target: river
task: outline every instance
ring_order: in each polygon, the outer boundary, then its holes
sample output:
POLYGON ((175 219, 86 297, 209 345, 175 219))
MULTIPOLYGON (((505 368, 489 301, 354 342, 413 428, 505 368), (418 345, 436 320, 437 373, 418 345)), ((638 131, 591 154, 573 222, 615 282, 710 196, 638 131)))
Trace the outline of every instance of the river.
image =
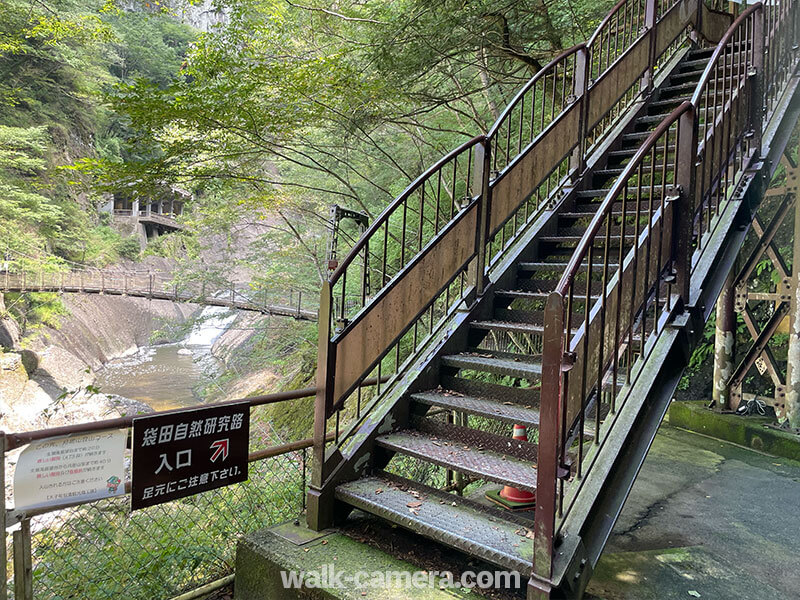
POLYGON ((226 309, 219 307, 206 307, 189 335, 182 342, 138 348, 135 353, 112 360, 97 372, 96 384, 102 392, 119 395, 144 402, 155 410, 165 410, 195 405, 202 401, 199 391, 219 374, 222 366, 211 354, 211 346, 236 317, 226 309))

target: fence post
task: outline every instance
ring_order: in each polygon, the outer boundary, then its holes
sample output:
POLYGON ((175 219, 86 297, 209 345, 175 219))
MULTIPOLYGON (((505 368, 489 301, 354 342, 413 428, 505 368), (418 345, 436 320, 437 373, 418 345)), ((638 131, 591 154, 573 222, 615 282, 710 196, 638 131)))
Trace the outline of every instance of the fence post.
POLYGON ((485 286, 486 249, 490 219, 491 207, 490 169, 491 165, 491 143, 489 139, 484 139, 481 143, 475 146, 475 161, 473 185, 473 189, 481 190, 478 205, 478 213, 476 223, 476 253, 474 283, 478 297, 482 296, 485 286))
POLYGON ((758 159, 761 154, 763 131, 763 123, 764 109, 766 102, 765 94, 764 57, 765 46, 764 41, 765 22, 764 10, 763 6, 753 14, 753 62, 748 73, 748 78, 751 86, 750 95, 750 129, 753 134, 752 142, 753 146, 752 150, 758 159))
POLYGON ((153 280, 154 276, 151 272, 149 275, 149 298, 153 299, 152 298, 153 292, 153 280))
POLYGON ((8 594, 7 585, 8 579, 7 564, 8 566, 7 545, 6 522, 5 473, 6 436, 5 432, 0 431, 0 481, 3 485, 3 492, 0 496, 0 516, 3 534, 2 544, 0 548, 0 562, 2 562, 2 584, 0 587, 0 600, 7 600, 8 594))
POLYGON ((14 588, 15 600, 33 600, 32 568, 31 549, 31 541, 30 518, 24 518, 21 522, 19 530, 13 532, 14 588))
POLYGON ((561 413, 566 408, 562 406, 562 366, 564 355, 564 298, 559 292, 552 292, 548 297, 545 308, 542 365, 542 380, 540 400, 540 416, 537 485, 537 502, 534 524, 533 575, 529 583, 528 598, 549 599, 550 595, 555 541, 555 525, 557 501, 557 489, 561 413))
MULTIPOLYGON (((694 106, 690 106, 680 117, 678 124, 678 138, 675 151, 676 169, 676 185, 672 216, 673 226, 673 248, 677 291, 680 295, 684 307, 688 306, 690 300, 691 250, 696 188, 696 170, 695 166, 698 144, 698 126, 694 106)), ((670 136, 667 132, 667 144, 670 136)))
POLYGON ((25 291, 27 286, 27 271, 23 271, 22 276, 22 290, 25 291))
POLYGON ((300 289, 298 292, 297 316, 299 317, 301 314, 301 310, 302 292, 300 289))
POLYGON ((648 69, 642 80, 641 91, 649 96, 653 89, 656 57, 656 0, 647 0, 645 8, 645 27, 648 32, 649 44, 649 50, 648 69))
POLYGON ((572 155, 570 163, 570 169, 575 175, 576 179, 582 174, 586 166, 585 162, 588 130, 588 90, 591 62, 588 48, 584 44, 576 53, 575 74, 573 92, 576 101, 580 103, 578 138, 578 144, 572 155))
POLYGON ((314 441, 312 457, 313 461, 312 475, 308 493, 307 524, 312 530, 319 531, 332 525, 334 500, 330 492, 326 493, 322 490, 326 479, 325 464, 325 457, 328 411, 332 406, 333 392, 333 381, 335 372, 336 350, 330 339, 333 298, 331 282, 326 279, 322 285, 318 318, 318 354, 316 384, 317 388, 314 413, 314 441))

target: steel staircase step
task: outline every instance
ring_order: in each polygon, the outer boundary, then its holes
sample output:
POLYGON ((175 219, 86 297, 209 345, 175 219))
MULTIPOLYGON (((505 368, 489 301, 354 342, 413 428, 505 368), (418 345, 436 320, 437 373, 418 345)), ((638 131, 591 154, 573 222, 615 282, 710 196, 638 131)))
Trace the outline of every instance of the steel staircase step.
POLYGON ((693 82, 664 86, 659 91, 663 94, 681 93, 685 93, 689 94, 695 90, 697 86, 697 84, 693 82))
POLYGON ((710 58, 714 51, 704 58, 699 58, 683 61, 678 68, 682 71, 691 70, 698 70, 702 72, 708 64, 710 58))
POLYGON ((530 428, 537 428, 539 424, 539 411, 533 408, 529 408, 518 404, 490 398, 478 397, 464 395, 456 391, 443 389, 413 394, 410 397, 415 401, 431 406, 436 406, 513 424, 517 423, 530 428))
MULTIPOLYGON (((544 236, 539 238, 539 243, 552 244, 562 244, 577 245, 582 240, 582 236, 571 235, 567 236, 562 236, 544 236)), ((620 236, 614 236, 612 233, 611 242, 612 247, 619 246, 620 236)), ((605 239, 595 239, 594 247, 604 247, 604 243, 605 239)), ((631 235, 625 235, 625 242, 633 242, 635 236, 631 235)))
POLYGON ((662 113, 664 114, 648 115, 636 119, 636 125, 658 125, 668 117, 670 113, 662 113))
POLYGON ((516 377, 531 380, 540 378, 542 373, 540 360, 533 360, 531 356, 521 355, 512 358, 511 354, 505 357, 504 353, 485 351, 475 351, 442 357, 442 363, 447 366, 464 370, 472 370, 505 376, 516 377))
POLYGON ((440 377, 440 382, 443 388, 470 396, 490 398, 505 402, 511 402, 526 407, 537 405, 539 400, 539 387, 515 387, 443 374, 440 377))
MULTIPOLYGON (((568 221, 573 220, 588 219, 592 217, 596 214, 598 205, 596 204, 590 204, 588 205, 583 205, 575 208, 585 208, 586 210, 579 212, 571 212, 561 213, 558 215, 560 220, 568 221)), ((612 217, 622 217, 621 203, 620 208, 612 210, 611 213, 612 217)), ((625 216, 632 216, 630 210, 628 210, 625 216)))
MULTIPOLYGON (((551 292, 535 292, 516 290, 502 290, 495 292, 495 294, 502 297, 506 297, 518 299, 525 299, 546 300, 550 293, 551 292)), ((582 301, 583 299, 576 296, 575 301, 582 301)), ((592 300, 599 298, 599 296, 591 296, 592 300)))
POLYGON ((541 334, 544 326, 535 324, 520 322, 512 322, 495 320, 489 321, 474 321, 469 324, 471 328, 489 331, 508 332, 530 334, 541 334))
POLYGON ((625 134, 622 137, 623 142, 631 141, 636 142, 643 142, 649 137, 652 132, 648 131, 642 131, 640 132, 636 132, 625 134))
POLYGON ((707 59, 711 57, 716 48, 712 46, 705 48, 694 48, 688 53, 691 58, 705 57, 707 59))
POLYGON ((533 552, 533 541, 525 537, 526 532, 520 525, 491 516, 490 512, 481 510, 453 495, 437 492, 409 481, 399 487, 391 478, 370 477, 339 485, 335 490, 336 499, 419 534, 503 568, 523 572, 530 571, 533 552))
MULTIPOLYGON (((599 189, 588 190, 582 197, 579 192, 579 202, 573 209, 562 214, 585 212, 596 212, 597 208, 611 190, 610 188, 597 188, 599 189), (594 200, 594 202, 587 202, 587 200, 594 200)), ((639 188, 631 186, 629 189, 629 198, 635 199, 639 188)), ((645 185, 642 189, 642 197, 649 197, 650 185, 645 185)), ((662 185, 658 184, 652 187, 657 193, 661 191, 662 185)), ((618 199, 615 203, 621 204, 621 199, 618 199)))
MULTIPOLYGON (((519 270, 533 271, 537 271, 541 270, 562 273, 565 271, 569 263, 565 262, 532 262, 528 263, 518 263, 519 270)), ((565 213, 558 216, 573 215, 582 218, 586 217, 588 213, 565 213)), ((588 265, 584 263, 579 268, 578 273, 584 273, 588 270, 588 265)), ((592 272, 602 272, 602 265, 593 265, 592 272)), ((614 264, 609 267, 615 267, 618 265, 614 264)))
POLYGON ((683 98, 678 97, 674 98, 671 98, 654 101, 648 104, 648 108, 653 109, 661 109, 664 107, 670 107, 677 108, 684 100, 683 98))
POLYGON ((693 81, 697 82, 703 74, 704 70, 697 70, 687 71, 675 74, 670 77, 670 83, 676 83, 680 82, 693 81))
MULTIPOLYGON (((426 434, 415 430, 409 429, 376 437, 376 443, 385 449, 422 460, 481 479, 532 491, 536 490, 536 470, 533 463, 494 451, 472 446, 457 439, 426 434)), ((520 443, 509 436, 507 442, 509 446, 520 443)))

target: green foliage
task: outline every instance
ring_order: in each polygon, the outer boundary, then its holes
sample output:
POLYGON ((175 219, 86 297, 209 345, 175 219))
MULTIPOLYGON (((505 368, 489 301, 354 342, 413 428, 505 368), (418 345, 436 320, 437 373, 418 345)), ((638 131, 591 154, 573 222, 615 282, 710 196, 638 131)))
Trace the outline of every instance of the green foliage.
POLYGON ((116 246, 116 250, 121 257, 131 260, 136 260, 139 258, 141 251, 139 240, 135 237, 128 237, 121 240, 116 246))

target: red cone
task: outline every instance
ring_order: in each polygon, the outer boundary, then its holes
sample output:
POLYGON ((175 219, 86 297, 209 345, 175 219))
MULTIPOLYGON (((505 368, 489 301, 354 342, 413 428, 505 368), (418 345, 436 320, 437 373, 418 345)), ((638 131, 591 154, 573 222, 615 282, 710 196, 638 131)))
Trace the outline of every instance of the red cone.
MULTIPOLYGON (((498 492, 497 490, 485 493, 487 498, 503 507, 514 511, 534 509, 536 497, 535 493, 526 490, 522 490, 506 485, 503 489, 498 492)), ((522 441, 527 441, 527 436, 526 427, 515 423, 513 431, 512 439, 522 441)))

